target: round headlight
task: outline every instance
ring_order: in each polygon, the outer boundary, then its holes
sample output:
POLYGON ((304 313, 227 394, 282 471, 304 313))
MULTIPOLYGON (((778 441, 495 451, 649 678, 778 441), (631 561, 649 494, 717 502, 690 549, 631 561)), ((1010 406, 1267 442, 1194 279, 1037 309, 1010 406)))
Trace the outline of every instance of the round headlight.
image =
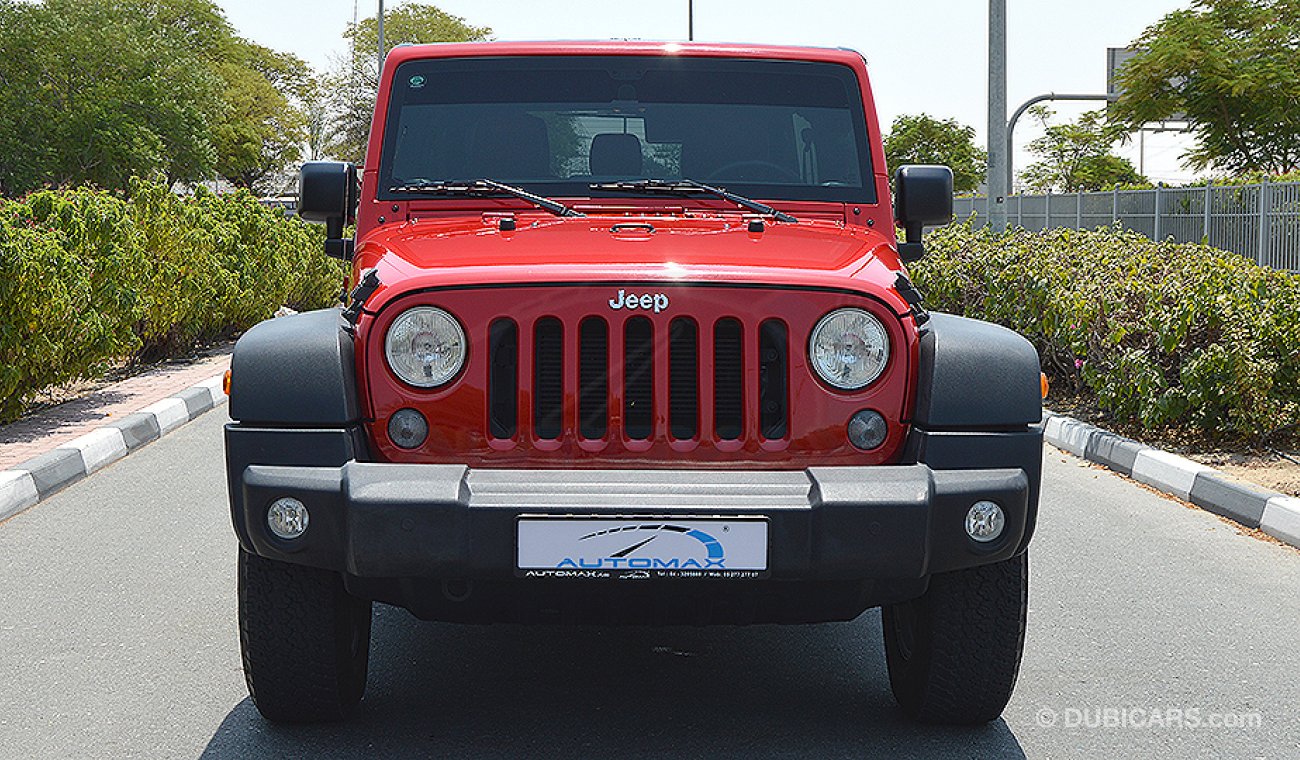
POLYGON ((433 307, 414 307, 402 313, 389 328, 385 343, 385 353, 390 368, 404 382, 417 387, 430 388, 442 385, 452 379, 463 366, 466 354, 466 341, 464 331, 453 317, 444 310, 433 307))
POLYGON ((815 371, 826 382, 837 389, 850 390, 861 389, 876 380, 884 370, 889 358, 889 339, 883 324, 869 312, 856 308, 843 308, 829 313, 820 320, 812 332, 809 349, 811 363, 815 371))

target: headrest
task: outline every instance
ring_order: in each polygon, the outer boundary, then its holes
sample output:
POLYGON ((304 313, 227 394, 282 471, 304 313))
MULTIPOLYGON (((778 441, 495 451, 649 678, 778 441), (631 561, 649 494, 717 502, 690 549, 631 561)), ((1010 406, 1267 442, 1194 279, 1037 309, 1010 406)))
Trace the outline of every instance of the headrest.
POLYGON ((595 135, 592 141, 589 158, 590 173, 594 176, 610 176, 641 177, 644 173, 640 139, 636 135, 621 133, 603 133, 595 135))

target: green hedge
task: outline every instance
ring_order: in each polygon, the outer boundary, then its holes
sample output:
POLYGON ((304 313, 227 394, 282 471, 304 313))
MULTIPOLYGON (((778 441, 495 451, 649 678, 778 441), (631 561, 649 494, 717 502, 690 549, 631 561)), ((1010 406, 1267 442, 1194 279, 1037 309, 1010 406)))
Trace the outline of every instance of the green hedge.
POLYGON ((1219 437, 1255 440, 1280 433, 1293 438, 1300 415, 1300 276, 1260 267, 1242 257, 1203 245, 1159 243, 1123 230, 1025 232, 1021 230, 998 236, 960 224, 932 232, 927 238, 927 257, 912 267, 913 278, 926 295, 928 307, 1000 323, 1021 332, 1037 346, 1048 374, 1094 396, 1098 405, 1121 423, 1150 430, 1179 429, 1219 437))
POLYGON ((322 231, 260 205, 246 192, 219 196, 201 189, 192 197, 179 197, 158 184, 134 181, 127 199, 90 189, 36 192, 20 200, 0 201, 0 422, 11 421, 21 413, 26 397, 45 386, 95 375, 109 362, 130 358, 151 360, 184 353, 198 341, 216 338, 248 327, 269 316, 283 304, 306 310, 328 305, 339 291, 345 268, 322 255, 322 231))

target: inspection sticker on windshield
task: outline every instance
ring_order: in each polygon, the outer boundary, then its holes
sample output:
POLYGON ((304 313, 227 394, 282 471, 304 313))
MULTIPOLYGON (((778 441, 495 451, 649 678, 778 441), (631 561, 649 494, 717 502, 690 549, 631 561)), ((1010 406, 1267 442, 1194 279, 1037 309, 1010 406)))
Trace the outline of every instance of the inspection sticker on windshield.
POLYGON ((768 563, 767 522, 764 518, 634 518, 538 517, 524 516, 518 520, 517 576, 534 578, 619 579, 633 580, 656 578, 704 578, 751 579, 765 577, 768 563))

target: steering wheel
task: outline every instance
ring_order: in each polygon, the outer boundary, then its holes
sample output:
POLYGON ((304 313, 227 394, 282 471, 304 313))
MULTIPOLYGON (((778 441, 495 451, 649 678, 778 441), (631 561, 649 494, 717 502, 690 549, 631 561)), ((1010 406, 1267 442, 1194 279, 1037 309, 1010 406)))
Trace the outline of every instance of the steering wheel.
MULTIPOLYGON (((706 180, 755 181, 755 177, 747 172, 741 172, 739 176, 727 176, 735 170, 749 168, 759 169, 765 171, 769 178, 773 177, 784 180, 789 180, 796 184, 802 183, 802 178, 790 169, 771 162, 760 160, 742 160, 725 164, 707 175, 706 180)), ((759 172, 758 181, 761 181, 763 172, 759 172)))

